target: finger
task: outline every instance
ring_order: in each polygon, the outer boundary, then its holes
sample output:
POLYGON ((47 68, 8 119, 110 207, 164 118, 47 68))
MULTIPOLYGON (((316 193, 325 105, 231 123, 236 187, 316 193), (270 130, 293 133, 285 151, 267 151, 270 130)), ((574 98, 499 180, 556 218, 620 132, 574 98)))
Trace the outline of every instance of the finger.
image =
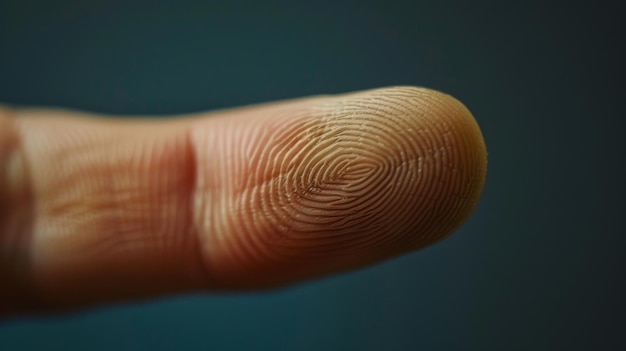
POLYGON ((451 96, 421 88, 395 87, 336 96, 310 98, 167 120, 114 119, 58 110, 14 110, 4 121, 5 127, 5 162, 4 199, 10 199, 11 215, 2 217, 2 260, 11 262, 11 275, 28 297, 26 304, 47 308, 67 308, 107 301, 125 300, 183 291, 215 289, 251 289, 276 286, 363 266, 431 244, 456 229, 476 205, 486 173, 486 150, 480 131, 469 111, 451 96))

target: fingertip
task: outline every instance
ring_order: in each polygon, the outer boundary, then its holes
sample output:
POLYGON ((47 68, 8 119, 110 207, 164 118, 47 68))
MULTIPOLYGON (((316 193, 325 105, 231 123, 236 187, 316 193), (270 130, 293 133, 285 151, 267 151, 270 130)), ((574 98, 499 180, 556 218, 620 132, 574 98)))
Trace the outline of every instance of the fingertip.
POLYGON ((227 162, 211 163, 221 169, 226 183, 240 178, 238 185, 225 192, 221 183, 220 195, 212 207, 229 210, 213 217, 211 229, 202 231, 208 270, 216 287, 254 287, 286 283, 363 266, 428 245, 448 235, 464 221, 477 203, 485 179, 486 163, 485 145, 476 121, 466 107, 453 97, 433 90, 411 87, 391 87, 305 101, 270 117, 237 124, 224 140, 226 146, 214 145, 215 149, 228 150, 227 162))

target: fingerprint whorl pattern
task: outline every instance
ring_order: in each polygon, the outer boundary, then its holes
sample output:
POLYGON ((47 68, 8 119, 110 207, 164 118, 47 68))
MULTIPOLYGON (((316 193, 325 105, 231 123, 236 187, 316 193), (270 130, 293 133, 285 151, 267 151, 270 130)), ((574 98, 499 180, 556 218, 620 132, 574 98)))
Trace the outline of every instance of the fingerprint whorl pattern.
POLYGON ((243 213, 258 214, 257 218, 246 222, 241 229, 246 242, 257 252, 266 252, 269 259, 286 256, 296 259, 329 254, 341 250, 366 250, 374 246, 407 244, 407 236, 417 231, 422 234, 419 240, 432 241, 433 237, 441 236, 441 226, 428 219, 448 209, 438 208, 436 199, 456 190, 444 185, 457 182, 455 178, 455 151, 451 152, 449 138, 452 133, 448 125, 424 112, 423 102, 415 101, 416 93, 413 89, 405 91, 397 90, 390 94, 355 96, 338 99, 326 106, 316 106, 308 116, 293 118, 272 132, 267 142, 252 151, 249 159, 255 160, 246 189, 239 198, 239 207, 243 213), (257 235, 260 231, 270 235, 257 235), (438 228, 434 233, 429 227, 438 228))

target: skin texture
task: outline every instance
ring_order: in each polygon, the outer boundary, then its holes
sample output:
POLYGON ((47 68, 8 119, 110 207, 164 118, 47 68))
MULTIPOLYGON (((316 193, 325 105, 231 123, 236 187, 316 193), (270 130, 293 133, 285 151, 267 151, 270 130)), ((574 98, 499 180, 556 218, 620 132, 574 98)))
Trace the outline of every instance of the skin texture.
POLYGON ((0 311, 7 314, 65 310, 107 302, 122 301, 189 291, 259 289, 279 286, 361 267, 423 247, 449 235, 468 217, 478 200, 486 174, 486 150, 480 130, 470 112, 454 98, 425 88, 394 87, 336 96, 316 97, 168 119, 121 119, 61 110, 5 109, 0 112, 0 230, 0 281, 11 288, 0 291, 0 311))

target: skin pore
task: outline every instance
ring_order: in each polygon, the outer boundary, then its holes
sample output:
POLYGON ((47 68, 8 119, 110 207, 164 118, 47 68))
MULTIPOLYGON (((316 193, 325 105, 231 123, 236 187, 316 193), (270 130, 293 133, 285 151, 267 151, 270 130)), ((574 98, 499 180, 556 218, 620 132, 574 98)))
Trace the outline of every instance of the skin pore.
POLYGON ((0 315, 43 313, 191 291, 266 289, 354 269, 430 245, 454 231, 469 215, 479 199, 486 173, 486 148, 480 131, 469 110, 449 95, 418 87, 392 87, 335 96, 315 97, 167 119, 140 119, 116 118, 66 110, 3 108, 0 113, 0 283, 9 288, 0 290, 0 315))

